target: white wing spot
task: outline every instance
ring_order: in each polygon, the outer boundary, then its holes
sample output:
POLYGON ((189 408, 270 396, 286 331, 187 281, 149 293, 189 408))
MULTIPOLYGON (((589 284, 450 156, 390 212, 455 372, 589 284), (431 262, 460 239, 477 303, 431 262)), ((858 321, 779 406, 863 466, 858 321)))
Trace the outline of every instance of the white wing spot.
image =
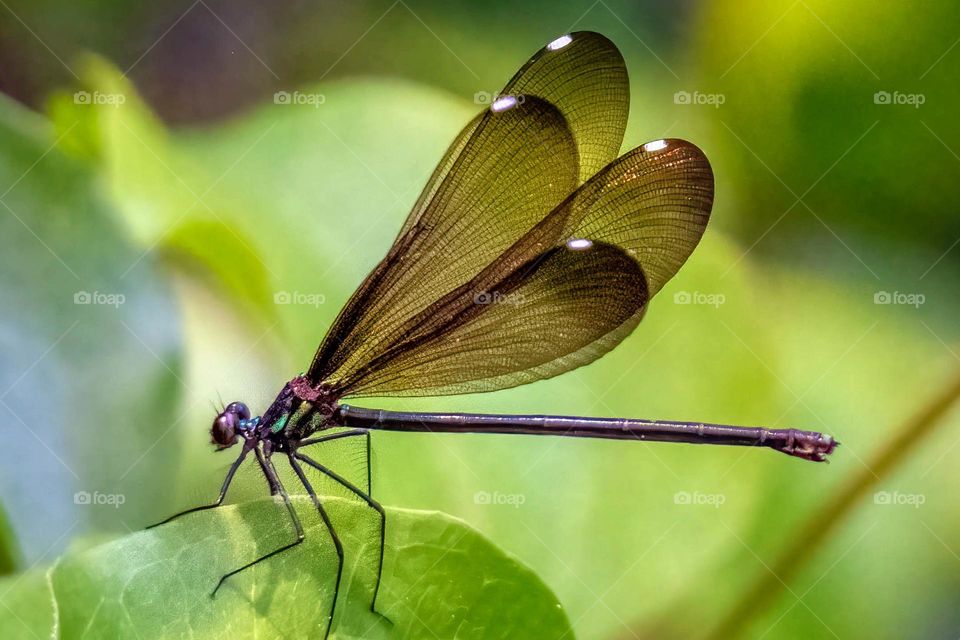
POLYGON ((587 249, 593 246, 593 242, 588 239, 572 239, 568 240, 566 244, 569 249, 574 250, 582 250, 587 249))
POLYGON ((668 141, 661 139, 659 140, 652 141, 643 145, 644 151, 649 152, 655 152, 664 149, 668 146, 668 141))
POLYGON ((571 35, 567 34, 559 37, 554 40, 547 45, 547 49, 551 51, 555 51, 560 49, 570 44, 573 39, 571 35))
POLYGON ((490 110, 496 113, 503 112, 516 107, 518 103, 517 98, 511 95, 507 95, 499 98, 491 104, 490 110))

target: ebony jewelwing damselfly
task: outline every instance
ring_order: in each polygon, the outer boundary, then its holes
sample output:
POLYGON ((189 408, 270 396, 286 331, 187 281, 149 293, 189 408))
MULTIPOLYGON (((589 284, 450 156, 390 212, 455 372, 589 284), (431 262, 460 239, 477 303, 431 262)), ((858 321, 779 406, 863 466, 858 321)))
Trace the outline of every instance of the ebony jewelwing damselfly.
POLYGON ((710 215, 714 193, 713 171, 702 151, 680 139, 656 139, 618 157, 627 119, 629 96, 626 68, 618 48, 597 32, 577 32, 558 38, 536 53, 455 139, 428 182, 389 251, 350 298, 321 343, 308 370, 287 383, 263 415, 254 418, 245 404, 235 401, 218 414, 211 429, 212 442, 222 449, 242 444, 215 502, 169 517, 221 506, 238 467, 252 452, 274 495, 281 496, 296 531, 296 540, 222 576, 213 593, 231 576, 303 542, 304 531, 272 461, 274 453, 285 457, 326 525, 340 560, 325 635, 332 626, 343 566, 343 549, 331 521, 302 468, 305 464, 351 491, 380 515, 380 538, 377 581, 370 608, 375 611, 382 571, 386 519, 382 507, 370 496, 370 430, 548 435, 767 447, 805 460, 824 461, 837 445, 830 436, 815 432, 668 421, 547 416, 444 414, 365 409, 341 402, 345 398, 368 396, 427 396, 494 391, 551 377, 596 360, 629 335, 646 313, 648 302, 681 267, 701 239, 710 215), (368 476, 366 492, 303 452, 318 442, 365 437, 368 476))

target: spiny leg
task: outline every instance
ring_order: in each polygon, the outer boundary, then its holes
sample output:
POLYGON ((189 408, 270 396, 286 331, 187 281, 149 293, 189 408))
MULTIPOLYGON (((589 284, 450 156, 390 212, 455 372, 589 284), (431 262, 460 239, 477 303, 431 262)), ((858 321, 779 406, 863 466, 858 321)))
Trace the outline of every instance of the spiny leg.
POLYGON ((281 496, 287 509, 296 530, 297 539, 293 542, 283 546, 240 567, 223 575, 212 592, 210 597, 214 597, 219 589, 228 578, 241 572, 259 563, 302 543, 305 537, 303 529, 289 498, 280 481, 278 474, 270 461, 264 457, 259 448, 254 448, 257 460, 270 485, 272 494, 281 496))
POLYGON ((304 447, 341 438, 348 437, 365 436, 366 459, 367 481, 367 496, 372 496, 372 478, 371 455, 371 437, 369 429, 353 429, 345 431, 300 441, 297 447, 304 447))
POLYGON ((300 453, 295 453, 294 457, 326 475, 352 492, 363 500, 380 515, 380 535, 379 556, 377 578, 371 605, 371 611, 379 614, 375 607, 382 577, 385 541, 385 531, 386 519, 385 512, 381 505, 344 478, 328 468, 305 455, 300 453))
POLYGON ((333 622, 336 604, 338 597, 344 563, 344 554, 342 545, 326 512, 319 500, 312 486, 306 477, 302 469, 295 459, 293 453, 288 453, 288 460, 307 492, 327 528, 335 547, 338 557, 338 564, 335 588, 329 614, 329 618, 325 638, 328 636, 333 622))
POLYGON ((226 497, 227 491, 239 467, 252 448, 244 446, 243 450, 229 469, 222 485, 218 498, 213 503, 192 508, 173 515, 164 520, 149 526, 145 529, 150 529, 167 523, 175 519, 187 514, 214 508, 221 506, 226 497))

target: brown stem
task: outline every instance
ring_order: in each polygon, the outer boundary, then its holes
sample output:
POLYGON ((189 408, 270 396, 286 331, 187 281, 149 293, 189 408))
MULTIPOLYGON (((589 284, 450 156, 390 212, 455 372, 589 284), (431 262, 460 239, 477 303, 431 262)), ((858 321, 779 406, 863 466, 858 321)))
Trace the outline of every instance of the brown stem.
POLYGON ((805 523, 768 571, 762 573, 727 615, 706 637, 711 640, 733 638, 752 619, 769 606, 842 519, 879 480, 886 475, 930 434, 960 396, 960 376, 957 376, 942 392, 902 426, 892 439, 874 455, 861 472, 851 478, 840 492, 805 523))

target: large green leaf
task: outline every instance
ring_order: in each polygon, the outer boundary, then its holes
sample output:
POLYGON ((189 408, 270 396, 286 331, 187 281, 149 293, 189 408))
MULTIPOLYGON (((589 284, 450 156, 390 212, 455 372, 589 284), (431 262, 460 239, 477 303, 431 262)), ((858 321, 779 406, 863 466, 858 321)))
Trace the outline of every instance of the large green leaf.
MULTIPOLYGON (((30 613, 27 617, 0 615, 0 637, 59 637, 242 638, 290 638, 323 637, 336 571, 336 556, 324 525, 307 500, 295 500, 308 536, 303 544, 230 579, 213 600, 208 596, 221 575, 291 540, 294 534, 281 504, 266 500, 186 516, 178 521, 61 558, 50 571, 0 583, 4 603, 30 613)), ((442 514, 393 509, 387 511, 387 547, 378 609, 387 619, 370 611, 377 559, 377 538, 369 523, 377 521, 376 513, 357 502, 334 498, 324 500, 344 544, 346 560, 331 638, 569 638, 569 621, 555 597, 537 576, 462 522, 442 514)))

